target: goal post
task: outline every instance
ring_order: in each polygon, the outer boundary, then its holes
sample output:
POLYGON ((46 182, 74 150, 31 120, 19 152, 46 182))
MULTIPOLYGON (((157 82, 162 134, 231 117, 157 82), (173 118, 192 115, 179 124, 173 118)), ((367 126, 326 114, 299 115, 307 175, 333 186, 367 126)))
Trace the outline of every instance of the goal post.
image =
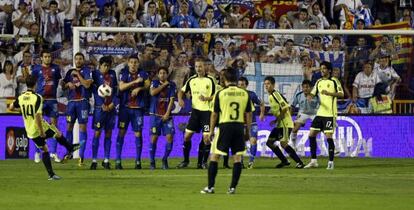
MULTIPOLYGON (((229 29, 197 28, 198 29, 190 28, 145 28, 139 27, 135 28, 123 27, 73 27, 73 52, 74 54, 81 51, 81 33, 95 32, 112 33, 148 33, 187 34, 221 34, 244 35, 289 35, 324 36, 329 35, 333 36, 337 35, 342 36, 352 36, 356 35, 363 36, 377 35, 404 36, 409 36, 411 40, 410 44, 412 45, 412 37, 414 37, 414 30, 406 30, 398 29, 394 30, 386 29, 347 30, 331 30, 309 29, 229 29)), ((246 70, 251 75, 255 74, 255 69, 260 68, 263 75, 272 75, 271 68, 276 68, 283 69, 286 67, 280 67, 281 64, 270 65, 264 64, 253 64, 248 66, 246 70)), ((74 130, 74 142, 79 142, 79 127, 76 122, 74 130)), ((293 77, 298 75, 291 74, 288 69, 282 75, 286 77, 292 76, 293 77)), ((261 84, 259 81, 253 81, 250 84, 259 88, 261 84)), ((301 64, 291 65, 291 68, 295 68, 301 64)), ((294 82, 296 84, 301 81, 299 77, 294 82)), ((412 55, 410 51, 410 58, 411 60, 412 55)))

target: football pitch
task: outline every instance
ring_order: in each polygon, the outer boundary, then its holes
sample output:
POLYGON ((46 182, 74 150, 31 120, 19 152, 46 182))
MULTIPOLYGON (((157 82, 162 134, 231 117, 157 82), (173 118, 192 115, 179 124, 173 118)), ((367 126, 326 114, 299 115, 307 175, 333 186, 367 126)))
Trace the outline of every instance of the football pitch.
MULTIPOLYGON (((319 169, 295 169, 292 165, 288 168, 274 169, 277 159, 257 159, 254 170, 243 170, 239 185, 235 195, 227 195, 226 192, 230 182, 232 169, 223 169, 220 165, 215 189, 216 193, 211 195, 200 194, 200 190, 207 185, 207 171, 193 168, 196 161, 192 160, 190 169, 150 170, 148 160, 144 160, 142 170, 133 170, 133 160, 123 161, 124 170, 104 170, 100 165, 96 171, 89 170, 90 160, 86 160, 86 165, 81 168, 77 166, 77 161, 73 160, 66 164, 53 164, 56 173, 64 179, 57 181, 48 181, 46 172, 42 163, 36 164, 30 160, 6 160, 0 162, 0 209, 77 209, 169 209, 209 209, 213 210, 230 209, 247 209, 251 210, 262 209, 370 209, 413 209, 414 203, 414 159, 408 159, 336 158, 334 171, 325 170, 327 159, 319 159, 319 169)), ((175 166, 181 159, 171 159, 170 167, 175 166)), ((162 162, 157 160, 158 168, 162 162)))

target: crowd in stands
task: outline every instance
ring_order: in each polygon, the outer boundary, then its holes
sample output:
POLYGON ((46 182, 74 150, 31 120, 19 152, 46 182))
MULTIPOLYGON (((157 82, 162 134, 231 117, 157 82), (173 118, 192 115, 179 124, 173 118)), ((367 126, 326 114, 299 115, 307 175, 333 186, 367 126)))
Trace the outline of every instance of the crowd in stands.
MULTIPOLYGON (((102 27, 205 28, 305 29, 323 29, 366 30, 376 25, 405 21, 413 27, 413 0, 303 0, 291 1, 297 4, 297 10, 285 11, 280 17, 276 17, 274 8, 268 5, 261 8, 252 6, 256 1, 174 0, 21 0, 0 0, 0 30, 2 34, 12 34, 13 38, 2 37, 0 57, 1 66, 0 83, 0 97, 14 97, 24 89, 24 77, 30 73, 31 64, 39 63, 39 53, 46 48, 53 51, 54 62, 67 72, 73 62, 72 41, 72 26, 102 27)), ((322 61, 330 61, 346 90, 346 97, 363 107, 372 95, 376 84, 382 82, 387 84, 387 90, 393 99, 402 75, 409 69, 404 65, 394 65, 393 61, 398 60, 399 46, 395 45, 391 36, 382 36, 379 41, 368 35, 354 36, 339 36, 323 35, 317 36, 284 34, 271 36, 198 34, 192 35, 153 33, 115 33, 90 32, 81 34, 81 42, 84 53, 91 66, 95 66, 102 55, 99 51, 89 50, 96 46, 115 47, 132 50, 139 53, 140 67, 154 76, 159 66, 167 66, 170 72, 170 77, 180 88, 185 80, 193 73, 193 60, 198 57, 209 59, 208 65, 209 73, 217 76, 228 64, 238 68, 242 75, 247 62, 278 63, 276 64, 302 63, 305 78, 314 82, 321 77, 318 64, 322 61)), ((122 69, 128 56, 121 54, 113 56, 114 69, 122 69)))

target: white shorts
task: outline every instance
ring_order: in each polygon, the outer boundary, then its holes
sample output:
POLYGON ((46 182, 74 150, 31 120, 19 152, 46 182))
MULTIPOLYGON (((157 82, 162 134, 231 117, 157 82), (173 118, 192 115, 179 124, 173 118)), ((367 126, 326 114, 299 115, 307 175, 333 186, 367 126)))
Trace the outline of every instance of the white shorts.
POLYGON ((298 113, 296 117, 296 120, 293 122, 298 123, 303 125, 303 123, 304 125, 309 118, 312 121, 315 117, 317 115, 310 115, 302 113, 298 113))

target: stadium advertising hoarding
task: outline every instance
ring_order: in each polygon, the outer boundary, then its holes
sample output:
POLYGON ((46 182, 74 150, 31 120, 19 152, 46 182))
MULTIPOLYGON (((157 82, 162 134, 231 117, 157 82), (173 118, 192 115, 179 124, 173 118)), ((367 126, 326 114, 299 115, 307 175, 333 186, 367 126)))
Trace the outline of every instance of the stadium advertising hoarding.
POLYGON ((3 142, 5 142, 5 158, 8 159, 27 159, 29 156, 29 138, 28 138, 25 130, 24 127, 3 127, 5 133, 4 134, 5 138, 3 142))
MULTIPOLYGON (((340 156, 359 157, 392 158, 414 158, 414 116, 340 116, 338 119, 338 125, 335 135, 336 143, 338 150, 340 156)), ((7 151, 7 133, 12 126, 20 127, 24 124, 20 116, 1 116, 0 127, 0 134, 1 138, 6 138, 1 140, 0 149, 0 159, 6 159, 5 155, 7 151)), ((266 147, 265 142, 272 128, 269 124, 273 117, 269 117, 263 122, 258 121, 259 130, 258 143, 258 156, 263 156, 272 157, 271 151, 266 147)), ((174 121, 176 133, 171 157, 182 157, 183 128, 183 124, 188 121, 188 116, 175 116, 174 121)), ((133 132, 129 129, 125 138, 125 143, 123 153, 123 158, 135 158, 135 145, 133 132)), ((308 137, 310 122, 298 132, 298 143, 304 145, 303 149, 306 156, 309 156, 308 137)), ((149 124, 149 118, 147 115, 144 120, 144 129, 143 134, 144 138, 143 157, 148 158, 149 154, 148 150, 149 146, 150 133, 149 124)), ((87 149, 85 153, 87 159, 91 157, 91 147, 93 132, 90 118, 88 126, 88 134, 87 149)), ((193 146, 191 152, 191 157, 197 157, 197 152, 198 144, 201 138, 199 134, 193 137, 193 146)), ((323 155, 326 151, 327 145, 322 136, 319 136, 318 153, 323 155)), ((164 151, 165 139, 161 137, 158 144, 157 157, 161 157, 164 151)), ((112 136, 112 141, 111 158, 115 157, 116 136, 119 130, 115 129, 112 136)), ((59 117, 59 127, 65 133, 66 123, 64 117, 59 117)), ((31 141, 29 145, 30 149, 29 157, 33 158, 35 145, 31 141)), ((101 136, 99 152, 99 157, 102 158, 103 154, 103 140, 101 136)), ((65 151, 59 146, 58 154, 63 155, 65 151)))

